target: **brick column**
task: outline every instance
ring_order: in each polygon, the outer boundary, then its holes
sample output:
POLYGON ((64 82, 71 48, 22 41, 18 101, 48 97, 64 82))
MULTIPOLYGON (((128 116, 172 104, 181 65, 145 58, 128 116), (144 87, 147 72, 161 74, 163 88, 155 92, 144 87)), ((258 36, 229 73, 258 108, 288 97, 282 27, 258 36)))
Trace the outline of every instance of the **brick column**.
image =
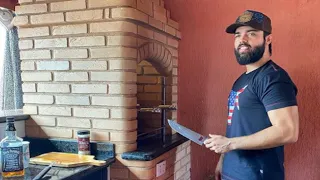
MULTIPOLYGON (((90 129, 92 141, 109 141, 115 144, 117 156, 117 165, 112 167, 111 178, 117 178, 118 172, 126 171, 121 179, 155 179, 155 164, 135 167, 135 162, 122 162, 119 153, 136 150, 137 128, 137 114, 136 105, 138 101, 147 101, 159 92, 159 80, 162 75, 166 75, 168 80, 167 90, 168 104, 177 104, 178 41, 181 37, 178 24, 170 18, 170 12, 165 9, 163 0, 19 0, 20 5, 16 7, 16 16, 14 23, 18 27, 23 89, 24 113, 30 114, 32 119, 27 123, 26 130, 27 136, 38 137, 76 138, 76 131, 82 129, 90 129), (148 172, 145 176, 138 173, 148 172), (148 46, 148 50, 143 50, 148 46)), ((179 148, 165 154, 162 159, 172 156, 175 162, 170 163, 169 171, 162 179, 174 179, 189 178, 190 160, 190 149, 182 154, 178 152, 179 148), (179 159, 183 161, 183 167, 173 171, 173 164, 178 164, 179 159), (182 160, 182 155, 187 157, 182 160)), ((176 118, 176 113, 171 113, 168 118, 176 118)), ((187 144, 182 147, 190 146, 187 144)))
MULTIPOLYGON (((27 136, 39 137, 76 138, 76 131, 80 129, 91 129, 91 139, 95 141, 110 141, 116 144, 116 153, 136 150, 137 118, 136 106, 137 102, 137 61, 141 62, 139 50, 144 44, 152 42, 159 44, 169 51, 173 58, 170 69, 166 71, 166 75, 177 76, 177 47, 180 36, 177 23, 170 19, 169 12, 164 9, 163 1, 155 0, 63 0, 59 1, 53 0, 20 0, 20 5, 16 7, 15 25, 18 26, 20 53, 24 98, 24 113, 31 114, 32 120, 27 123, 27 136)), ((159 62, 159 67, 166 64, 159 62)), ((176 85, 171 87, 176 89, 176 85)))

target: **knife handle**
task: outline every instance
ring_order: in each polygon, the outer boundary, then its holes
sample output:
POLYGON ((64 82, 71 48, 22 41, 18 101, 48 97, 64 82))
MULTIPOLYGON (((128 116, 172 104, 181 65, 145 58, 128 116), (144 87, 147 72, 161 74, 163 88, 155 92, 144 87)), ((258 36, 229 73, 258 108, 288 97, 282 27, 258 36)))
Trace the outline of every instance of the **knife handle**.
POLYGON ((39 180, 52 168, 53 164, 50 164, 50 165, 44 168, 37 176, 32 179, 34 180, 39 180))

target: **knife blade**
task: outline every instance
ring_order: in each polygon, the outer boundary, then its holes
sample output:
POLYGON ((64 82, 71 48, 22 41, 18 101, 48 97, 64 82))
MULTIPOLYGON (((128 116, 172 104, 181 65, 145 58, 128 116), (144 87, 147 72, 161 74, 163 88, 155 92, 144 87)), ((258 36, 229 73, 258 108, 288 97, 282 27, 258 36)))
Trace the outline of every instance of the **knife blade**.
POLYGON ((207 138, 207 137, 200 134, 191 130, 191 129, 185 127, 172 120, 168 119, 168 124, 169 122, 170 127, 183 136, 198 144, 202 146, 204 142, 207 138))

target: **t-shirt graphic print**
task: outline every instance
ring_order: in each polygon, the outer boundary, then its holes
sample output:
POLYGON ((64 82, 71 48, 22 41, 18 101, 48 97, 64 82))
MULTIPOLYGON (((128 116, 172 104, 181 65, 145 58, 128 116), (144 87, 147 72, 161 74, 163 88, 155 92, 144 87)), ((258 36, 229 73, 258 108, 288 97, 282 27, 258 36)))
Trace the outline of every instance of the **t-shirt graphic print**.
POLYGON ((240 110, 239 105, 239 97, 242 92, 246 89, 247 85, 246 86, 237 91, 235 91, 231 90, 228 100, 228 107, 229 111, 227 123, 229 124, 227 125, 231 125, 232 121, 232 118, 234 111, 235 106, 238 110, 240 110))

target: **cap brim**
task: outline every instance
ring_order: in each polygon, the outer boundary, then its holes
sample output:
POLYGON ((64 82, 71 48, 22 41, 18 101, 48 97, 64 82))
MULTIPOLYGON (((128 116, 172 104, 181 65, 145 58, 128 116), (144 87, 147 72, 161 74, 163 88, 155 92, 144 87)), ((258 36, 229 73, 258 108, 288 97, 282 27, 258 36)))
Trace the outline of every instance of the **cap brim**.
POLYGON ((226 28, 226 32, 232 34, 234 34, 237 28, 243 26, 247 26, 249 25, 239 23, 235 23, 233 24, 232 24, 226 28))

